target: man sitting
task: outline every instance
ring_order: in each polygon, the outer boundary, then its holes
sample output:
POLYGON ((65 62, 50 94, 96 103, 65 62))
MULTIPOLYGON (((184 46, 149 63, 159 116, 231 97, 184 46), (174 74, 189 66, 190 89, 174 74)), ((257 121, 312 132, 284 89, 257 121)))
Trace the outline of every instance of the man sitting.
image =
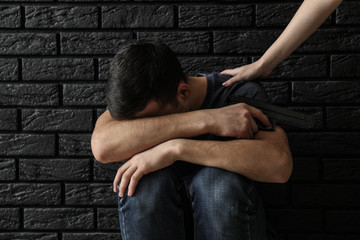
POLYGON ((259 131, 254 117, 269 127, 269 119, 259 110, 243 103, 225 106, 231 95, 240 95, 266 101, 268 97, 262 86, 256 82, 241 82, 226 88, 221 84, 232 76, 216 73, 206 74, 193 77, 184 75, 178 59, 168 46, 160 43, 136 42, 122 47, 111 62, 107 90, 108 109, 98 118, 92 137, 92 151, 97 160, 104 163, 126 161, 119 169, 114 180, 114 191, 119 193, 119 216, 122 239, 183 239, 195 237, 195 239, 267 239, 264 212, 260 198, 253 185, 253 181, 284 183, 289 179, 292 169, 292 158, 285 132, 277 125, 274 131, 259 131), (189 234, 187 226, 189 222, 193 222, 193 231, 189 234))

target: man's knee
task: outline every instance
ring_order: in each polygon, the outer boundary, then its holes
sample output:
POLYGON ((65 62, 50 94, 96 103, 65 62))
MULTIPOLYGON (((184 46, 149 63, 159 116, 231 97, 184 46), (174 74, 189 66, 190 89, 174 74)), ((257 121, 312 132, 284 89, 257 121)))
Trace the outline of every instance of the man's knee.
POLYGON ((196 197, 197 204, 200 209, 207 209, 208 214, 228 214, 236 216, 238 213, 252 210, 252 205, 257 202, 257 195, 254 195, 254 189, 252 181, 238 174, 217 168, 205 167, 194 177, 191 187, 191 194, 196 197))
POLYGON ((134 210, 138 209, 141 211, 149 211, 149 214, 154 211, 158 211, 159 208, 163 206, 169 201, 177 201, 177 194, 179 182, 175 173, 171 168, 165 168, 158 171, 150 173, 142 177, 139 182, 132 197, 126 196, 127 192, 123 198, 119 198, 119 207, 126 205, 134 210))
POLYGON ((174 171, 170 168, 165 168, 144 176, 139 182, 132 197, 126 195, 122 198, 119 198, 119 216, 122 235, 124 239, 171 239, 169 238, 173 233, 177 234, 175 239, 183 239, 184 234, 183 221, 183 214, 182 210, 179 206, 181 201, 178 191, 178 178, 174 171), (159 231, 160 226, 164 226, 164 228, 159 231))
POLYGON ((227 239, 237 239, 241 238, 248 239, 267 239, 263 237, 265 230, 265 222, 264 213, 259 196, 258 196, 254 187, 252 181, 238 174, 221 169, 208 167, 201 170, 193 179, 191 187, 191 192, 194 210, 197 233, 199 237, 222 239, 225 235, 227 239), (258 235, 262 237, 253 237, 258 235))

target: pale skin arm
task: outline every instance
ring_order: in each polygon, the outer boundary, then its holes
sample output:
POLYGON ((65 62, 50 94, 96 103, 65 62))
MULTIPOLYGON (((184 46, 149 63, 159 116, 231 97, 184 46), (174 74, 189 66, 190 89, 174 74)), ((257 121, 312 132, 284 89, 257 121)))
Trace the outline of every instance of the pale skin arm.
POLYGON ((208 133, 219 136, 242 138, 252 138, 258 129, 253 117, 257 118, 266 125, 270 125, 268 118, 259 110, 245 104, 241 103, 230 106, 216 109, 209 109, 152 117, 141 118, 130 120, 117 120, 113 119, 108 111, 101 115, 97 121, 92 135, 91 144, 93 153, 96 159, 103 163, 123 161, 130 158, 135 154, 155 146, 165 141, 176 138, 188 138, 208 133))
POLYGON ((264 78, 270 75, 274 68, 285 59, 308 38, 311 34, 315 32, 319 27, 341 3, 343 0, 304 0, 302 4, 288 25, 280 36, 264 54, 259 60, 251 64, 233 69, 228 69, 223 71, 222 74, 232 75, 233 77, 222 84, 225 86, 229 86, 234 83, 239 81, 256 79, 257 78, 264 78))
POLYGON ((285 132, 278 125, 273 132, 259 131, 256 135, 254 139, 243 139, 228 141, 204 141, 184 139, 174 139, 163 143, 136 155, 123 165, 119 169, 113 182, 114 192, 117 192, 117 187, 120 182, 119 197, 123 196, 127 187, 129 196, 133 196, 138 181, 146 174, 153 172, 171 165, 176 161, 180 160, 204 166, 216 167, 238 173, 256 181, 280 183, 286 182, 290 177, 292 169, 292 158, 285 132))

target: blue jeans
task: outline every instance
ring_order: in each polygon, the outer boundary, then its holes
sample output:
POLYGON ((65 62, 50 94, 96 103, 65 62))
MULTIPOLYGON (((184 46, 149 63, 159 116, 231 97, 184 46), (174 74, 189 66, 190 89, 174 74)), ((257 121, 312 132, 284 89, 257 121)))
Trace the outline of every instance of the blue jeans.
POLYGON ((134 195, 130 197, 126 196, 119 198, 119 211, 120 227, 123 240, 170 240, 194 239, 198 240, 213 239, 237 239, 266 240, 266 223, 262 203, 251 181, 241 175, 217 168, 199 166, 188 164, 190 174, 180 174, 174 165, 144 176, 139 182, 134 195))

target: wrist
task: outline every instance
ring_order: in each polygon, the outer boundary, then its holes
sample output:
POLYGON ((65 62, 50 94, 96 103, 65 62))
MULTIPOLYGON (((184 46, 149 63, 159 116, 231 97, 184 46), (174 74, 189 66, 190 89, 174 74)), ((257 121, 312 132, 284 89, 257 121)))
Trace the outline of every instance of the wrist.
POLYGON ((172 162, 178 161, 176 160, 181 160, 183 146, 185 139, 174 139, 167 141, 170 143, 170 147, 168 148, 170 152, 171 156, 171 157, 174 161, 172 162))
POLYGON ((256 61, 258 72, 264 73, 262 74, 266 75, 270 75, 270 74, 276 66, 275 64, 274 66, 274 61, 272 61, 268 59, 267 60, 265 55, 263 55, 260 59, 256 61))
POLYGON ((213 131, 216 126, 216 123, 214 115, 214 109, 207 109, 200 112, 204 113, 203 114, 202 118, 200 120, 202 123, 202 134, 210 134, 214 132, 215 131, 213 131))

